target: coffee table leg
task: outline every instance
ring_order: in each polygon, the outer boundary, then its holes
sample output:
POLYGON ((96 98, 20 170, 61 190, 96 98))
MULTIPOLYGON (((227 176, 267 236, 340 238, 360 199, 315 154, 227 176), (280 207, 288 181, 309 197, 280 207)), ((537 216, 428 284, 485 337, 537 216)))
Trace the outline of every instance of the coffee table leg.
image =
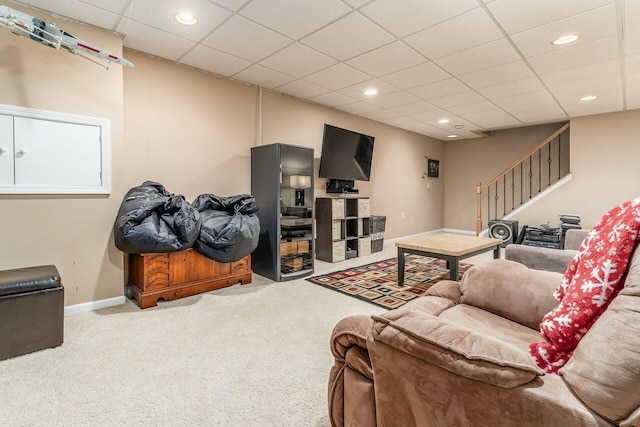
POLYGON ((403 248, 398 247, 398 285, 403 285, 404 281, 404 276, 405 260, 403 248))
POLYGON ((448 261, 450 272, 450 279, 456 281, 458 281, 459 267, 459 263, 457 258, 448 261))
POLYGON ((496 259, 500 259, 500 250, 501 246, 499 245, 497 245, 497 246, 493 253, 493 258, 496 259))

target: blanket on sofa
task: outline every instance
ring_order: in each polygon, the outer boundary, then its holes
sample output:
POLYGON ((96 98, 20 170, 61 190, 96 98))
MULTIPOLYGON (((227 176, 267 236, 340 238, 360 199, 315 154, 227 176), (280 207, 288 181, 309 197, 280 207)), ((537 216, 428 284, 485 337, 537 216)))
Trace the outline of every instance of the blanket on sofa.
POLYGON ((554 295, 560 302, 556 308, 543 317, 540 329, 544 341, 531 344, 529 349, 538 366, 548 373, 556 373, 568 361, 579 341, 604 311, 620 290, 623 283, 622 279, 640 231, 640 197, 617 206, 604 215, 587 236, 580 247, 578 253, 568 267, 559 286, 554 295))

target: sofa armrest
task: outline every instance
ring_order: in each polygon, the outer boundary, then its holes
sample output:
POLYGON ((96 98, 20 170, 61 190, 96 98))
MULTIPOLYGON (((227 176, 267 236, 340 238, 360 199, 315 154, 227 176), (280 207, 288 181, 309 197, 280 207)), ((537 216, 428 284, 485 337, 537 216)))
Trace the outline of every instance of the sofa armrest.
POLYGON ((518 262, 532 269, 550 271, 563 274, 577 253, 575 250, 563 250, 523 245, 511 244, 505 248, 505 259, 518 262))
POLYGON ((387 315, 373 316, 374 320, 372 339, 404 352, 424 361, 464 377, 505 388, 513 388, 529 382, 538 376, 544 375, 527 352, 503 341, 472 330, 448 320, 439 318, 417 310, 408 310, 390 319, 387 315))
POLYGON ((523 265, 509 260, 495 259, 476 265, 468 270, 461 279, 460 286, 462 292, 461 303, 474 306, 534 329, 539 331, 539 325, 543 316, 557 306, 558 301, 553 297, 553 293, 561 282, 562 274, 553 272, 530 269, 523 265))
POLYGON ((346 364, 368 378, 372 378, 372 373, 369 358, 367 352, 367 336, 371 333, 373 322, 370 316, 360 315, 353 315, 345 318, 338 322, 334 328, 331 337, 331 351, 336 361, 342 363, 346 364))

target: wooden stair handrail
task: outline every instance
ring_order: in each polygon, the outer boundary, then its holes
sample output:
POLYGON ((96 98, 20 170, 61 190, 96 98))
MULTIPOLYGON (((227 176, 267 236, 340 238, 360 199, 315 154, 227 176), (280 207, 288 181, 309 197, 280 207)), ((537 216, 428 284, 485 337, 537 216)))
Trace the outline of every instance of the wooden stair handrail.
POLYGON ((479 187, 479 192, 481 193, 487 188, 508 173, 519 164, 535 153, 537 151, 543 147, 557 136, 565 131, 570 127, 570 123, 568 122, 552 134, 531 150, 517 160, 511 165, 493 179, 483 186, 479 187))

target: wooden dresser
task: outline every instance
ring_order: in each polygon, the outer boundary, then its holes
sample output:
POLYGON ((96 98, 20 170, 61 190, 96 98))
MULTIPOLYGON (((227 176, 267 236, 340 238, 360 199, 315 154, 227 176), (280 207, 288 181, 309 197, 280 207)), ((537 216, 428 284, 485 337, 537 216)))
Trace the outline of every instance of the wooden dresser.
POLYGON ((142 309, 156 306, 159 298, 167 301, 229 286, 239 282, 243 284, 251 283, 252 277, 250 255, 232 263, 220 263, 210 259, 192 249, 171 253, 130 254, 129 278, 126 288, 126 295, 130 298, 134 298, 142 309))

